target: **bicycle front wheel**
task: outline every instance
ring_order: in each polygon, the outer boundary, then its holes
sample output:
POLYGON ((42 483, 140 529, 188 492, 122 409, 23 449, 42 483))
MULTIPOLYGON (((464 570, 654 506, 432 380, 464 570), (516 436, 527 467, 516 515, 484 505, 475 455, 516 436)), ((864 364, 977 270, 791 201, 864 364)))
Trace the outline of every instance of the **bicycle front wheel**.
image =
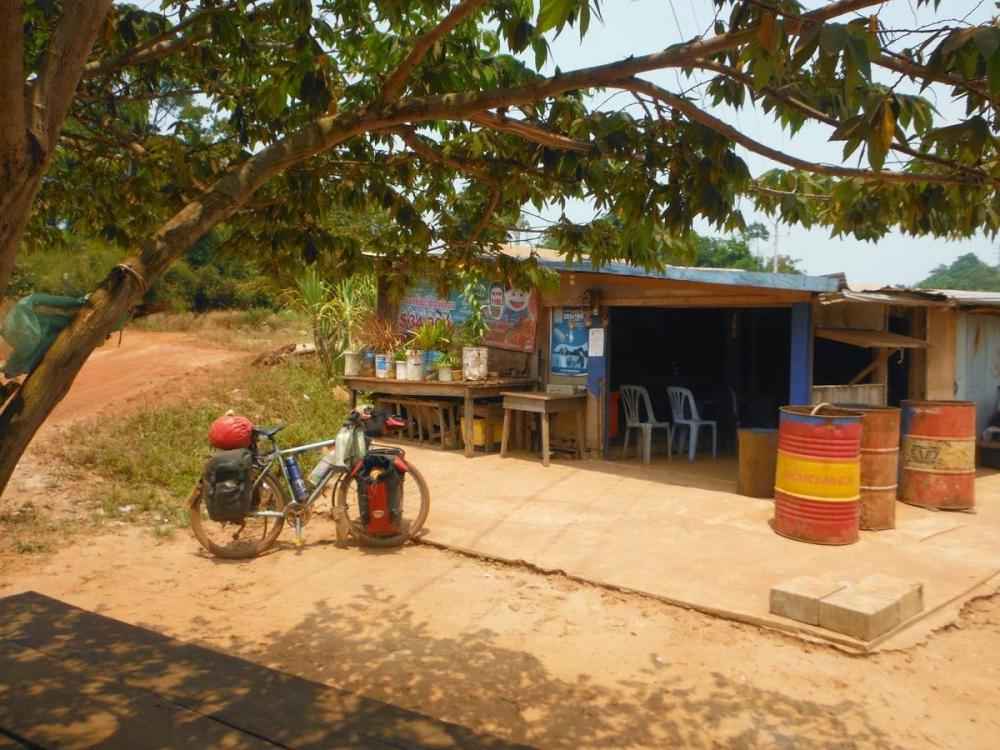
POLYGON ((421 473, 407 460, 408 471, 403 475, 402 517, 397 534, 375 534, 367 533, 359 508, 357 481, 341 481, 336 488, 335 505, 346 516, 348 532, 363 544, 376 547, 396 547, 417 536, 421 530, 428 516, 430 504, 430 492, 426 481, 421 473))
MULTIPOLYGON (((200 481, 191 492, 186 503, 189 510, 191 529, 199 543, 213 555, 226 559, 245 559, 257 556, 273 545, 282 530, 284 517, 247 515, 241 522, 217 522, 210 519, 203 499, 200 481)), ((289 502, 285 488, 274 478, 265 474, 255 489, 255 510, 281 512, 289 502)))

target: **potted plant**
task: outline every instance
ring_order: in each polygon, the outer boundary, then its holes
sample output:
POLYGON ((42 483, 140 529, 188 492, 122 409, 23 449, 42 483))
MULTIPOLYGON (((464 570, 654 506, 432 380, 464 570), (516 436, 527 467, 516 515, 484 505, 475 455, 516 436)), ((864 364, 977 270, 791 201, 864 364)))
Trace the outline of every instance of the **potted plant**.
POLYGON ((401 336, 392 322, 383 318, 372 317, 365 321, 362 331, 362 340, 368 349, 374 353, 374 374, 378 379, 395 378, 394 359, 394 352, 401 342, 401 336))
MULTIPOLYGON (((435 364, 437 368, 439 381, 448 382, 453 381, 456 366, 460 363, 459 356, 452 350, 448 350, 442 354, 435 364)), ((456 370, 461 378, 461 370, 456 370)))
POLYGON ((429 369, 433 369, 435 363, 440 357, 442 352, 449 347, 452 332, 450 323, 444 319, 426 320, 412 332, 411 347, 408 351, 409 380, 423 380, 425 372, 429 369))
POLYGON ((470 310, 468 318, 463 322, 460 332, 460 338, 463 344, 462 353, 462 361, 464 380, 485 380, 488 376, 488 349, 482 343, 489 329, 485 313, 486 306, 483 301, 485 294, 485 287, 480 282, 469 282, 464 288, 462 296, 470 310))
POLYGON ((407 363, 407 346, 404 344, 399 344, 394 350, 395 376, 397 380, 405 380, 408 378, 407 363))

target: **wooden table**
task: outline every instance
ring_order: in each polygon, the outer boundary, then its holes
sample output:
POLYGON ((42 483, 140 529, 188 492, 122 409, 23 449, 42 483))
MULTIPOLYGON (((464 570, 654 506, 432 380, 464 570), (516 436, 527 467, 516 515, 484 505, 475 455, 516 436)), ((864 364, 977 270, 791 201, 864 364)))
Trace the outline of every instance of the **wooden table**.
POLYGON ((541 421, 541 444, 543 465, 548 467, 550 460, 550 415, 568 411, 576 411, 576 437, 578 457, 582 459, 584 455, 584 422, 583 411, 586 401, 586 394, 564 394, 540 392, 503 392, 504 417, 501 448, 501 458, 506 458, 510 431, 511 413, 515 411, 539 414, 541 421))
POLYGON ((537 380, 530 378, 494 378, 483 381, 439 381, 435 380, 415 381, 373 378, 369 377, 344 377, 343 382, 350 391, 350 404, 352 408, 356 406, 358 392, 368 392, 381 394, 439 398, 460 398, 464 399, 465 445, 465 456, 470 457, 474 456, 473 433, 473 404, 475 400, 503 396, 508 392, 537 386, 537 380))

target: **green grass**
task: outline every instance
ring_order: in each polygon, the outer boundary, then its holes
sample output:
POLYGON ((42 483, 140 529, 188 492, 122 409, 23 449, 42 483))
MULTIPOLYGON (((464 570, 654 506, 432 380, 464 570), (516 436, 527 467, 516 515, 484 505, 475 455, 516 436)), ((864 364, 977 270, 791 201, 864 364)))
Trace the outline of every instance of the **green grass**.
MULTIPOLYGON (((200 475, 204 459, 210 452, 206 436, 212 421, 230 408, 261 425, 288 424, 278 439, 284 447, 334 437, 349 409, 345 402, 335 400, 317 362, 301 359, 274 367, 233 369, 225 379, 195 398, 122 417, 118 420, 93 422, 74 426, 60 444, 76 446, 72 452, 59 449, 60 460, 68 463, 66 469, 71 475, 97 477, 83 501, 88 512, 100 518, 150 524, 157 536, 168 539, 173 527, 186 523, 187 515, 182 503, 200 475)), ((304 458, 301 465, 306 474, 319 455, 304 458)))

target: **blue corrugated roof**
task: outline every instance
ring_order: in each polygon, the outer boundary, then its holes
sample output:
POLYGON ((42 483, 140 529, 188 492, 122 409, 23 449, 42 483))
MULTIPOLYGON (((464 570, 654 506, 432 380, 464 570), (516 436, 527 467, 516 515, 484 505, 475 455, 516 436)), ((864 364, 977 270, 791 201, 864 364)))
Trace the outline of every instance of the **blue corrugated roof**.
POLYGON ((538 259, 539 265, 556 271, 609 274, 618 276, 637 277, 720 285, 739 286, 819 293, 838 291, 843 283, 843 276, 812 276, 801 274, 788 274, 712 268, 668 266, 662 271, 648 271, 623 263, 610 263, 597 267, 585 262, 568 263, 563 261, 538 259))

